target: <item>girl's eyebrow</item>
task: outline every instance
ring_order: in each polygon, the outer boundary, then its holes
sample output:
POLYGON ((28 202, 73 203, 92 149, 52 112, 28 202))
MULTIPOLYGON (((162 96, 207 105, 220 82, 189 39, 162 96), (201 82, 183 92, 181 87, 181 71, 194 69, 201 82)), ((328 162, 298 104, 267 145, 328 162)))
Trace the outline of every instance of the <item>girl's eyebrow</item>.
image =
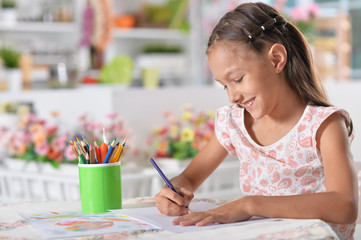
MULTIPOLYGON (((228 79, 231 74, 236 71, 243 71, 238 67, 233 67, 235 68, 231 68, 227 70, 225 71, 227 71, 225 75, 224 76, 225 79, 228 79)), ((215 79, 216 81, 222 84, 221 81, 222 80, 215 79)))

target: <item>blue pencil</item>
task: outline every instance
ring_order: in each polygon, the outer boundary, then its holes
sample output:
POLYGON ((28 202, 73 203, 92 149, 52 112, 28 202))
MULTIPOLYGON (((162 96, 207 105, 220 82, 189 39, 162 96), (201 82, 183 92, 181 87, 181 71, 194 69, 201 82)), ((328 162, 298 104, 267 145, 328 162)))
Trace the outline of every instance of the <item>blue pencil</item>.
POLYGON ((103 164, 106 163, 108 163, 110 157, 114 148, 116 139, 116 137, 111 144, 110 144, 106 155, 104 159, 103 164))
MULTIPOLYGON (((154 159, 152 158, 150 158, 150 161, 155 168, 157 170, 159 174, 165 182, 167 186, 173 190, 173 191, 179 195, 180 195, 179 193, 172 184, 169 180, 165 175, 163 172, 156 163, 154 159)), ((186 206, 186 208, 188 212, 188 213, 192 213, 191 212, 188 206, 186 206)))

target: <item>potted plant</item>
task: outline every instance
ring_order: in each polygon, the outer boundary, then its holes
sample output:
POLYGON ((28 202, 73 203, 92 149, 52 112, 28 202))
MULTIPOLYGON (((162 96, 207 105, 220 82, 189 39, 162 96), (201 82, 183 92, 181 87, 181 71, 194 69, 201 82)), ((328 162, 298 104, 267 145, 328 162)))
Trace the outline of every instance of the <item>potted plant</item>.
POLYGON ((1 20, 6 24, 14 24, 17 20, 17 16, 16 1, 14 0, 1 0, 1 20))
POLYGON ((9 90, 13 92, 16 92, 22 89, 22 73, 20 69, 19 68, 19 64, 21 55, 18 51, 11 47, 4 47, 0 49, 0 57, 2 60, 4 68, 3 70, 4 74, 3 73, 3 78, 7 83, 8 87, 8 91, 9 90))

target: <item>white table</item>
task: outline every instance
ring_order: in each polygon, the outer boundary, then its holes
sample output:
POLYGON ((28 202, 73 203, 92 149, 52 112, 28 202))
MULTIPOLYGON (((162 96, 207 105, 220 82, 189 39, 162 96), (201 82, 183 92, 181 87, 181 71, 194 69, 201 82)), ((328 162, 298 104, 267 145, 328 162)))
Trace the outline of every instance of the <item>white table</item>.
MULTIPOLYGON (((86 236, 86 239, 151 239, 158 240, 167 239, 192 240, 205 239, 209 240, 216 239, 291 239, 299 238, 306 239, 338 239, 336 235, 326 223, 317 219, 302 220, 290 219, 282 219, 277 221, 267 222, 260 222, 252 224, 198 231, 197 232, 175 233, 163 230, 149 231, 124 232, 104 234, 103 236, 96 235, 86 236)), ((80 211, 81 207, 78 201, 71 202, 59 202, 17 203, 10 206, 0 205, 0 239, 23 239, 28 240, 37 239, 41 239, 40 235, 21 217, 19 216, 18 212, 41 211, 59 211, 63 212, 70 211, 80 211)), ((124 200, 123 204, 123 208, 155 206, 153 198, 138 198, 136 199, 124 200)), ((214 199, 208 199, 206 200, 214 203, 221 204, 226 202, 214 199)), ((75 239, 85 239, 80 237, 75 239)))

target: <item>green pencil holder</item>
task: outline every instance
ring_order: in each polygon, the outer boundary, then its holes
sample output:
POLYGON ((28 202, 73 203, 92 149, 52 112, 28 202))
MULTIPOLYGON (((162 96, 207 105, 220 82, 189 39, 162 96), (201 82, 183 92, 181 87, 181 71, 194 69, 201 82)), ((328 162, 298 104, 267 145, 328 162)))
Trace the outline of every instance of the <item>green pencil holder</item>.
POLYGON ((79 170, 79 176, 81 199, 81 203, 82 211, 86 213, 100 213, 107 212, 112 209, 118 209, 122 208, 121 180, 121 166, 119 161, 115 163, 101 164, 78 164, 79 170))

